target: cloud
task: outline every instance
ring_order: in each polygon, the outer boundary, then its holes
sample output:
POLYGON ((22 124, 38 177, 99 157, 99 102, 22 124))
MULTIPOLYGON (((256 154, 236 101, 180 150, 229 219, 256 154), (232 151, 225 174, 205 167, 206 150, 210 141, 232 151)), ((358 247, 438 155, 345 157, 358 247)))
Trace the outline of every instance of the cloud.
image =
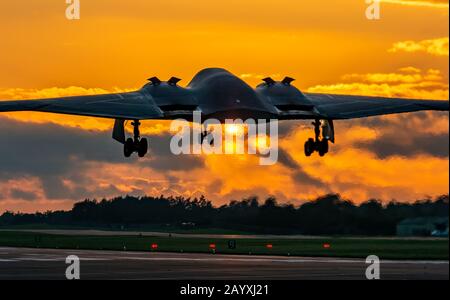
POLYGON ((8 147, 0 147, 0 190, 3 198, 0 202, 0 209, 44 210, 50 208, 69 208, 72 202, 88 198, 102 198, 128 194, 135 195, 179 195, 190 197, 204 194, 218 206, 232 199, 255 195, 264 198, 272 194, 281 202, 298 203, 328 192, 339 192, 357 202, 372 196, 388 200, 392 198, 411 200, 426 194, 434 195, 446 192, 448 172, 448 144, 442 142, 448 135, 448 115, 428 112, 397 116, 382 117, 336 123, 337 144, 332 146, 328 156, 320 158, 316 155, 306 158, 303 153, 303 142, 313 134, 310 122, 291 122, 297 126, 287 126, 280 143, 279 163, 273 166, 258 166, 258 157, 243 155, 173 156, 168 150, 167 137, 159 135, 149 137, 151 154, 144 159, 123 159, 121 145, 112 141, 108 132, 93 132, 51 124, 31 124, 0 117, 0 140, 8 140, 8 147), (31 144, 34 151, 29 151, 31 144))
POLYGON ((388 51, 394 53, 399 52, 406 52, 411 53, 422 52, 437 56, 449 56, 449 37, 443 37, 441 38, 431 39, 419 41, 415 41, 411 40, 398 42, 394 44, 388 51))
POLYGON ((40 89, 30 89, 18 88, 0 89, 0 99, 7 100, 39 99, 52 98, 74 96, 93 95, 98 94, 119 93, 132 91, 134 89, 124 89, 114 88, 110 90, 99 88, 87 88, 75 86, 64 87, 66 88, 55 87, 40 89))
POLYGON ((238 76, 244 80, 254 79, 258 80, 262 80, 263 78, 270 77, 275 80, 281 80, 281 75, 277 73, 278 74, 272 74, 268 75, 252 73, 243 73, 245 74, 240 74, 240 76, 238 76))
POLYGON ((101 132, 91 132, 49 124, 30 125, 26 123, 0 118, 0 140, 6 140, 15 147, 0 147, 0 163, 2 167, 0 171, 0 180, 10 180, 18 178, 38 178, 46 197, 50 199, 57 199, 66 198, 72 199, 87 195, 83 191, 83 173, 89 161, 110 162, 121 162, 120 147, 115 147, 106 134, 101 132), (72 189, 64 184, 64 180, 69 181, 78 181, 77 188, 72 189))
POLYGON ((166 135, 152 136, 150 137, 148 166, 156 170, 164 171, 171 170, 177 171, 180 170, 190 170, 198 168, 204 167, 204 161, 198 156, 192 155, 182 156, 178 156, 175 160, 170 150, 170 141, 172 136, 168 134, 166 135))
POLYGON ((30 201, 34 200, 38 198, 38 196, 36 193, 19 189, 12 189, 10 193, 12 194, 10 194, 12 198, 21 199, 25 200, 30 201))
POLYGON ((360 149, 375 154, 378 158, 383 159, 397 156, 409 159, 420 156, 426 156, 440 158, 448 160, 449 152, 449 144, 448 140, 449 132, 448 126, 449 116, 447 112, 424 111, 411 114, 402 114, 355 120, 341 125, 349 125, 339 129, 345 131, 345 134, 339 134, 339 147, 360 149))
POLYGON ((42 197, 39 179, 27 176, 19 178, 13 178, 6 180, 0 177, 0 190, 3 193, 0 202, 4 202, 7 199, 13 199, 26 201, 28 202, 32 202, 42 197))
POLYGON ((315 178, 309 174, 305 172, 302 168, 291 156, 288 152, 281 148, 279 148, 279 157, 278 162, 283 165, 294 171, 294 174, 292 175, 294 182, 301 183, 305 185, 317 187, 324 187, 323 181, 321 182, 320 178, 315 178))
POLYGON ((398 70, 404 73, 420 73, 421 71, 421 69, 415 67, 410 66, 406 67, 403 67, 398 70))
MULTIPOLYGON (((378 117, 356 121, 343 121, 335 122, 337 137, 337 144, 332 146, 329 154, 322 159, 316 156, 306 158, 298 142, 306 139, 311 133, 298 131, 287 140, 283 142, 283 147, 287 149, 293 159, 300 165, 307 174, 316 174, 328 189, 339 192, 345 197, 351 199, 366 199, 372 197, 383 199, 397 199, 401 200, 419 198, 429 193, 433 195, 438 189, 443 193, 448 192, 448 163, 448 157, 435 156, 435 151, 415 151, 416 144, 409 143, 401 153, 397 150, 393 153, 388 153, 382 159, 380 149, 371 148, 368 144, 372 143, 381 148, 384 142, 385 131, 382 124, 390 119, 395 120, 390 124, 396 124, 396 116, 389 116, 385 118, 378 117), (365 129, 370 128, 377 133, 370 141, 363 141, 365 129), (366 147, 360 147, 361 143, 367 143, 366 147), (381 124, 376 126, 371 124, 381 124)), ((402 125, 390 129, 403 130, 411 135, 411 140, 416 140, 416 129, 411 123, 411 127, 402 125)), ((443 152, 446 146, 442 145, 439 152, 443 152)), ((448 139, 448 125, 445 135, 448 139)), ((439 115, 435 115, 434 119, 438 120, 439 115)), ((443 119, 448 122, 448 117, 443 119)), ((424 126, 425 122, 420 125, 424 126)))
POLYGON ((409 157, 424 154, 436 157, 448 158, 449 154, 449 137, 448 133, 436 134, 413 134, 407 129, 398 130, 398 129, 380 135, 377 139, 370 141, 362 141, 356 144, 357 147, 366 149, 376 154, 379 158, 384 159, 393 156, 404 156, 409 157))
POLYGON ((326 85, 319 85, 308 88, 307 91, 313 93, 330 93, 359 95, 408 98, 423 99, 436 99, 447 100, 449 96, 449 87, 448 83, 444 81, 442 74, 439 70, 429 69, 425 71, 411 67, 402 68, 395 72, 387 73, 345 74, 342 78, 342 82, 326 85))
POLYGON ((377 84, 384 83, 392 83, 399 84, 397 83, 415 84, 425 82, 441 82, 443 79, 441 74, 439 70, 429 69, 424 73, 419 69, 411 67, 407 67, 399 69, 400 72, 396 73, 380 73, 358 74, 348 74, 343 76, 342 79, 346 81, 358 81, 368 83, 373 83, 377 84))
POLYGON ((449 4, 448 0, 381 0, 380 2, 403 5, 408 6, 429 7, 434 8, 441 8, 445 9, 445 8, 449 9, 449 4))
MULTIPOLYGON (((138 186, 118 181, 110 182, 97 179, 92 177, 92 169, 110 167, 114 170, 117 165, 128 165, 130 170, 136 169, 136 165, 147 168, 169 172, 179 170, 192 170, 203 166, 201 158, 190 156, 182 156, 174 159, 169 150, 169 138, 156 135, 148 137, 152 146, 150 155, 144 161, 133 158, 127 160, 123 158, 121 145, 112 140, 109 132, 93 131, 88 131, 51 124, 40 124, 31 126, 25 122, 21 122, 0 117, 0 140, 8 141, 13 147, 0 147, 0 182, 7 182, 4 189, 11 189, 11 180, 25 178, 34 180, 37 178, 39 182, 32 185, 40 187, 46 199, 68 199, 79 200, 85 197, 104 195, 117 195, 125 193, 137 193, 143 190, 138 186)), ((19 194, 15 191, 10 191, 9 196, 16 199, 19 194)), ((127 169, 124 174, 130 173, 127 169)))

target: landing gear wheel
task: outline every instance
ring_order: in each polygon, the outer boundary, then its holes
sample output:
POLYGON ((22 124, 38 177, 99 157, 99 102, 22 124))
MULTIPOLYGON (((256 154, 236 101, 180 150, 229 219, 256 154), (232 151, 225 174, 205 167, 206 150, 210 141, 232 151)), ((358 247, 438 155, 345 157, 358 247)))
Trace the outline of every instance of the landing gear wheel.
POLYGON ((141 124, 139 120, 135 120, 131 123, 133 126, 133 135, 132 139, 131 137, 127 139, 126 140, 124 144, 124 156, 128 158, 129 157, 135 152, 137 152, 138 156, 142 158, 143 157, 147 154, 148 150, 148 142, 146 138, 141 138, 140 136, 140 132, 139 127, 141 124))
POLYGON ((311 155, 315 150, 314 141, 311 137, 308 141, 305 142, 304 149, 305 154, 307 157, 311 156, 311 155))
POLYGON ((138 156, 142 158, 143 157, 147 154, 148 148, 148 142, 146 138, 142 138, 139 142, 138 147, 138 156))
POLYGON ((328 153, 329 149, 328 140, 324 139, 319 142, 318 143, 318 151, 320 156, 322 157, 326 154, 328 153))
POLYGON ((128 158, 128 157, 132 156, 131 155, 134 151, 134 143, 132 138, 128 138, 125 143, 124 146, 124 156, 128 158))
POLYGON ((332 120, 321 120, 317 119, 311 124, 315 126, 314 127, 315 138, 311 138, 305 143, 304 148, 304 152, 307 157, 311 156, 314 152, 318 152, 321 157, 325 156, 329 151, 329 141, 334 142, 334 129, 332 120))

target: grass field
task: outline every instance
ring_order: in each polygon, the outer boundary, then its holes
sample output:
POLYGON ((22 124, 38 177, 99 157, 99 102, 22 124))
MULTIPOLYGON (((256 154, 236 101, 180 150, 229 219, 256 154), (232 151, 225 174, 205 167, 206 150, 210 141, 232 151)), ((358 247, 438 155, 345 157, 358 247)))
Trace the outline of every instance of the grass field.
POLYGON ((236 239, 236 249, 229 249, 228 244, 229 240, 223 239, 176 237, 126 236, 71 236, 22 232, 0 232, 0 246, 21 247, 30 247, 72 249, 147 251, 182 252, 209 253, 213 252, 211 247, 214 243, 216 253, 231 254, 280 255, 326 257, 341 257, 364 258, 370 255, 376 255, 383 259, 435 259, 448 260, 449 252, 449 246, 448 239, 413 240, 393 239, 341 238, 293 239, 236 239), (153 244, 157 244, 157 249, 152 249, 153 244), (270 249, 267 244, 273 245, 270 249), (329 244, 328 248, 323 246, 329 244))

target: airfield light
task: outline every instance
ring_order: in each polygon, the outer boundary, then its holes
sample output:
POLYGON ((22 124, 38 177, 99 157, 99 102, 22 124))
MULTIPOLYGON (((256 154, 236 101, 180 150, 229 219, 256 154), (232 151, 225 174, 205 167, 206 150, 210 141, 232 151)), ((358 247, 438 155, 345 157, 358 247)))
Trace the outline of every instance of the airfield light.
POLYGON ((327 243, 324 243, 323 246, 324 249, 328 249, 331 248, 331 244, 327 243))
POLYGON ((273 245, 272 244, 268 244, 267 243, 266 248, 271 249, 273 248, 273 245))
POLYGON ((209 245, 209 248, 215 250, 216 248, 216 244, 212 243, 209 245))
POLYGON ((151 245, 151 249, 154 250, 158 249, 158 244, 154 243, 152 244, 151 245))

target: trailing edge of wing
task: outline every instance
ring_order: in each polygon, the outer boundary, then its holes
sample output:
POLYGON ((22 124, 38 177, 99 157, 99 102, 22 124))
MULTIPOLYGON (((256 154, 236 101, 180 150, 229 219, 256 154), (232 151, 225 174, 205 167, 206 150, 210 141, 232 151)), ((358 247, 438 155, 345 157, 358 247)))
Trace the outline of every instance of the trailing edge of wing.
POLYGON ((419 100, 396 98, 370 97, 362 96, 337 95, 320 94, 305 94, 314 105, 318 112, 324 117, 331 119, 347 119, 399 113, 412 112, 426 110, 449 111, 449 101, 427 100, 419 100))
POLYGON ((132 119, 156 119, 164 117, 162 112, 150 97, 144 95, 138 92, 132 92, 130 93, 110 94, 87 96, 66 97, 53 99, 30 100, 10 101, 0 101, 0 112, 15 111, 33 111, 53 113, 68 114, 109 118, 132 119))

